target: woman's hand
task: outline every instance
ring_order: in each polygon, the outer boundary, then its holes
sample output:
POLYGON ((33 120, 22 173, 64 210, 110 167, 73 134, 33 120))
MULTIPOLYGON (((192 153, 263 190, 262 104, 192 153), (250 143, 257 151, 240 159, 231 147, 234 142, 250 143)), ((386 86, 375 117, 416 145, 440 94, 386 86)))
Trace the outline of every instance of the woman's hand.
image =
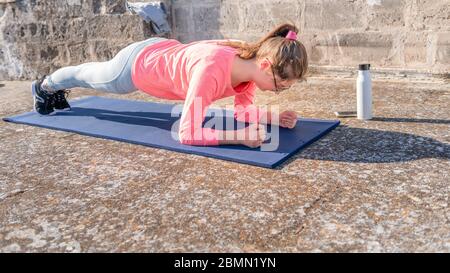
POLYGON ((279 116, 279 125, 282 127, 292 129, 295 127, 297 120, 298 116, 296 112, 292 111, 283 111, 279 116))
POLYGON ((219 139, 219 145, 244 145, 251 148, 255 148, 260 147, 266 138, 266 130, 264 125, 254 123, 245 128, 237 130, 230 130, 220 131, 219 139))

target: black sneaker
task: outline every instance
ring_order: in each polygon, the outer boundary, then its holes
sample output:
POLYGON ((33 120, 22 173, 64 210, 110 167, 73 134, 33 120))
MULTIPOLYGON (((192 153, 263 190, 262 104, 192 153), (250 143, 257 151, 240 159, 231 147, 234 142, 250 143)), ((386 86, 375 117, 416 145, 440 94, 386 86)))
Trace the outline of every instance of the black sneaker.
POLYGON ((58 110, 70 110, 71 108, 68 102, 67 101, 68 96, 70 92, 70 90, 60 90, 56 92, 54 96, 54 108, 58 110))
POLYGON ((34 101, 34 110, 40 114, 43 115, 48 115, 54 112, 53 106, 54 94, 49 93, 42 89, 41 90, 41 85, 45 77, 41 78, 43 79, 37 80, 32 82, 32 93, 34 101))

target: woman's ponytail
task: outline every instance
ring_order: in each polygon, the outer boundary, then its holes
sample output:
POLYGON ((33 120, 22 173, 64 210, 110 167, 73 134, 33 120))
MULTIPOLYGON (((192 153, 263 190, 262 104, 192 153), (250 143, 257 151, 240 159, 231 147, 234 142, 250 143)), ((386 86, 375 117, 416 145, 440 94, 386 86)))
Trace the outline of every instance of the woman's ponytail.
POLYGON ((291 24, 283 24, 278 26, 270 32, 258 42, 258 43, 262 45, 264 42, 271 38, 273 38, 280 37, 285 38, 289 32, 290 31, 294 31, 292 32, 298 33, 298 28, 295 26, 291 24))
POLYGON ((271 31, 257 42, 250 43, 238 41, 228 41, 219 43, 220 45, 229 46, 237 49, 240 58, 248 60, 248 59, 269 57, 272 59, 275 70, 280 77, 284 79, 293 78, 301 79, 304 78, 308 67, 307 53, 305 47, 300 41, 296 40, 296 37, 299 30, 295 25, 286 23, 278 26, 271 31))

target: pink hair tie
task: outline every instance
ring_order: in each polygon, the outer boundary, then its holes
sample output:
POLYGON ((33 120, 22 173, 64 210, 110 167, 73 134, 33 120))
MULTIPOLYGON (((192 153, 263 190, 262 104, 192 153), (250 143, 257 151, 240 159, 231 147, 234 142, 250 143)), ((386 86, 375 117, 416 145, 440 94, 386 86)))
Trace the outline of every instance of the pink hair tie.
POLYGON ((297 34, 293 31, 289 31, 285 38, 292 40, 297 40, 297 34))

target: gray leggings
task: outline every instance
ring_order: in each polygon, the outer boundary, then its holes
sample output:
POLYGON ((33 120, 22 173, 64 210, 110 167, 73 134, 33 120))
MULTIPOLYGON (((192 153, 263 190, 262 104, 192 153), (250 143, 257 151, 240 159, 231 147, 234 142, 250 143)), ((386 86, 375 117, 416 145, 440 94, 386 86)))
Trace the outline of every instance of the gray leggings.
POLYGON ((109 61, 103 62, 94 62, 86 63, 75 66, 70 66, 59 69, 47 77, 47 87, 51 90, 59 90, 68 89, 76 87, 84 87, 106 92, 123 94, 133 92, 137 90, 133 83, 131 74, 132 66, 137 54, 146 46, 160 42, 168 39, 158 37, 154 37, 149 39, 131 44, 120 51, 114 58, 109 61))

